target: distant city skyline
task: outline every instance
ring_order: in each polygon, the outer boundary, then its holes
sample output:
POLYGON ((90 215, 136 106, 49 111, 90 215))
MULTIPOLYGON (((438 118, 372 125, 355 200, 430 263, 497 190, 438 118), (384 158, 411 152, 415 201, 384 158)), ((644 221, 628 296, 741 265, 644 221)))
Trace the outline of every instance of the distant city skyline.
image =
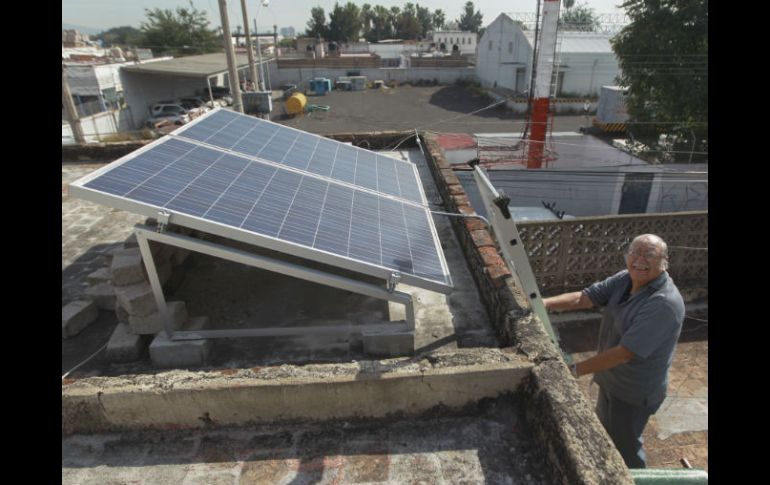
MULTIPOLYGON (((141 23, 146 21, 145 10, 156 8, 174 10, 178 7, 187 7, 190 3, 186 0, 135 0, 131 1, 119 0, 62 0, 62 23, 85 27, 96 32, 126 25, 139 28, 141 23)), ((249 15, 249 26, 253 28, 255 15, 260 31, 272 31, 272 26, 276 24, 280 28, 293 27, 298 35, 305 31, 312 7, 321 6, 328 16, 336 2, 343 6, 347 1, 333 0, 271 0, 269 7, 264 7, 256 0, 247 0, 247 7, 249 15)), ((473 2, 476 10, 480 10, 483 15, 483 25, 488 25, 502 12, 535 12, 536 0, 479 0, 473 2)), ((465 0, 457 0, 448 3, 444 0, 423 0, 415 3, 432 11, 440 8, 444 11, 448 22, 458 19, 462 13, 465 0)), ((596 13, 623 13, 619 7, 623 0, 587 0, 582 2, 578 0, 575 5, 584 5, 594 9, 596 13)), ((221 23, 217 0, 193 0, 196 9, 206 12, 211 28, 218 28, 221 23)), ((232 30, 243 24, 240 0, 228 0, 227 4, 232 30)), ((382 0, 354 1, 359 7, 364 4, 402 7, 408 1, 382 0)))

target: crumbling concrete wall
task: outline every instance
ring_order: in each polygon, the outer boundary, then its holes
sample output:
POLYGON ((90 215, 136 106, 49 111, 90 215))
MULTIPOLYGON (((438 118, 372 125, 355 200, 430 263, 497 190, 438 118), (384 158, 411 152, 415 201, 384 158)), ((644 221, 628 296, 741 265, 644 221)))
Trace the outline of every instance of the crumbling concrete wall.
MULTIPOLYGON (((514 284, 510 272, 499 254, 493 239, 485 224, 481 220, 454 218, 453 225, 501 343, 505 346, 511 346, 534 364, 532 371, 522 382, 517 391, 522 399, 526 415, 535 437, 534 441, 549 465, 552 483, 573 484, 633 484, 633 480, 619 453, 578 387, 537 317, 528 310, 525 297, 514 284)), ((469 214, 475 213, 462 186, 452 170, 437 142, 430 134, 422 134, 427 149, 426 157, 448 211, 469 214)))
POLYGON ((130 153, 138 149, 151 142, 153 140, 140 140, 136 141, 118 142, 105 143, 62 145, 62 161, 113 161, 130 153))

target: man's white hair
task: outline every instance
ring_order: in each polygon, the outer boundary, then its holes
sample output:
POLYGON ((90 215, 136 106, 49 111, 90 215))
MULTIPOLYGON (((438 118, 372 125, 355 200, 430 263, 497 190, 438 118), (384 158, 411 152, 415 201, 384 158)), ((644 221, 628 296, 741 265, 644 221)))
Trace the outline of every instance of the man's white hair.
POLYGON ((654 234, 643 234, 634 238, 629 246, 629 249, 634 246, 637 241, 644 241, 648 243, 652 244, 659 248, 661 256, 660 262, 662 270, 667 270, 669 265, 668 256, 668 249, 667 244, 661 237, 654 234))

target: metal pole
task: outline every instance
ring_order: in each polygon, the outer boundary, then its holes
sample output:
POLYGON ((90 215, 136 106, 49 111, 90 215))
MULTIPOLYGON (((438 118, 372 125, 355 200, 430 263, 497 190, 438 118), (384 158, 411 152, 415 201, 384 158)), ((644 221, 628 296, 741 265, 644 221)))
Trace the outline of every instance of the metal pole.
POLYGON ((255 65, 251 39, 248 24, 248 17, 247 13, 246 0, 241 0, 245 36, 248 55, 251 78, 252 83, 256 86, 257 80, 256 66, 255 65))
POLYGON ((233 110, 243 113, 243 106, 238 76, 236 69, 236 62, 227 12, 226 0, 219 0, 219 6, 221 18, 225 51, 227 59, 228 65, 229 82, 232 96, 233 96, 233 110))
POLYGON ((64 103, 66 113, 76 142, 80 144, 85 144, 86 142, 81 123, 75 106, 72 97, 69 87, 66 74, 65 67, 66 66, 62 65, 62 96, 64 103))
POLYGON ((262 64, 261 51, 260 45, 259 32, 257 26, 256 14, 254 20, 256 40, 257 51, 259 66, 260 75, 259 82, 259 87, 260 91, 265 91, 264 76, 264 72, 262 64))
POLYGON ((210 76, 206 78, 207 82, 207 86, 210 99, 211 106, 212 110, 215 107, 212 89, 211 88, 211 80, 210 76))

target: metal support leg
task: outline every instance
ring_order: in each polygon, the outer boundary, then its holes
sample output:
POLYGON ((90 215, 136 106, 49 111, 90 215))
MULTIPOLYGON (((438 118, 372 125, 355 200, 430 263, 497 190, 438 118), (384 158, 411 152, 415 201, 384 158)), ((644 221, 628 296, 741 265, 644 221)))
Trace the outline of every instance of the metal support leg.
POLYGON ((141 253, 158 309, 161 315, 165 332, 170 339, 174 331, 167 305, 163 292, 147 237, 145 231, 136 230, 135 232, 141 253))
POLYGON ((391 291, 376 285, 267 257, 174 233, 158 233, 148 226, 136 225, 135 229, 158 307, 163 311, 165 327, 170 339, 177 340, 228 337, 244 337, 342 333, 349 333, 354 327, 350 325, 344 326, 330 326, 278 327, 242 330, 174 331, 147 240, 152 240, 177 247, 206 254, 231 261, 368 296, 405 305, 406 313, 406 322, 397 323, 367 324, 355 326, 356 330, 381 332, 388 331, 400 332, 405 331, 415 331, 415 314, 411 295, 397 291, 391 291))

